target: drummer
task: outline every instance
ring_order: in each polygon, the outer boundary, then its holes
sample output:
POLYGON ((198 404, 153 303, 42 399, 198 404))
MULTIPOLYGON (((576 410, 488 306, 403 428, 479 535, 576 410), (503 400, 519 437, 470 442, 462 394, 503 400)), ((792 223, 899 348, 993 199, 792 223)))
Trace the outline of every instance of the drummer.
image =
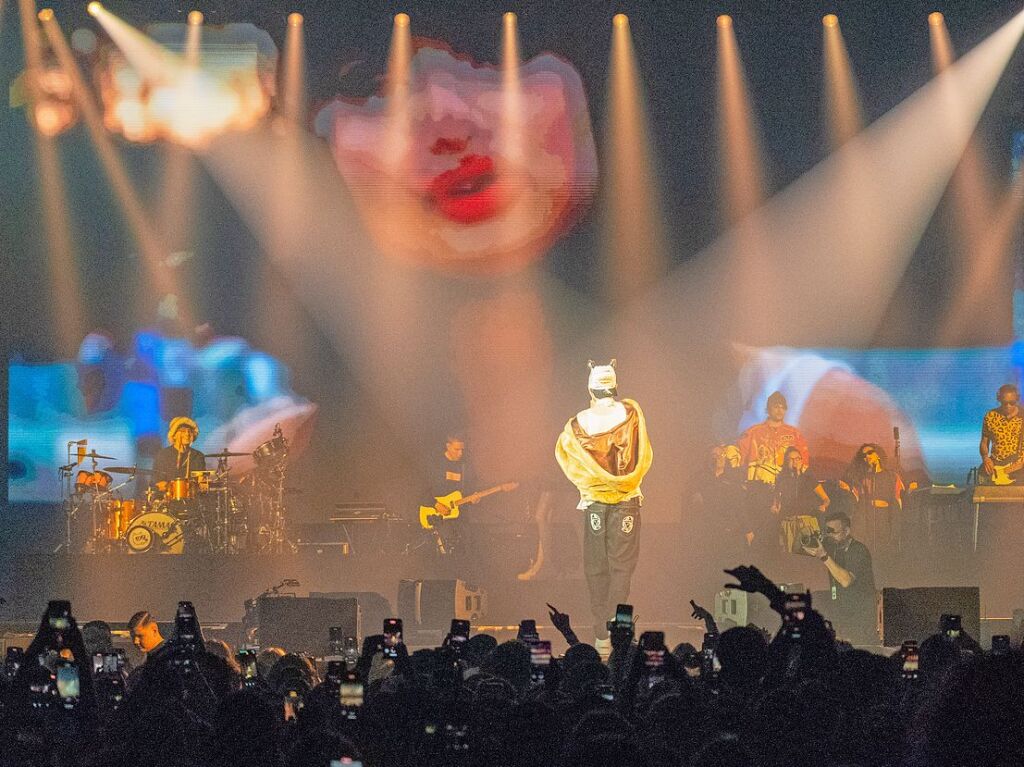
POLYGON ((170 445, 159 450, 154 461, 154 480, 158 490, 165 491, 167 481, 180 478, 189 478, 192 472, 205 470, 206 466, 205 454, 191 447, 199 433, 198 425, 189 417, 181 416, 171 420, 167 435, 170 445))

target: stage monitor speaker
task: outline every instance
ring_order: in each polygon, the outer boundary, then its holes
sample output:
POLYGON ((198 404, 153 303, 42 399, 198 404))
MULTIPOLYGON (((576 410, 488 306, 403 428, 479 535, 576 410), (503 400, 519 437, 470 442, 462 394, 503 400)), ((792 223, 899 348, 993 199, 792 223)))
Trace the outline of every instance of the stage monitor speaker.
POLYGON ((357 600, 360 625, 360 630, 357 634, 361 641, 364 634, 377 634, 382 630, 384 620, 396 616, 388 599, 376 592, 310 592, 309 597, 314 598, 331 599, 335 600, 344 599, 353 599, 357 600))
POLYGON ((771 608, 767 599, 762 595, 749 593, 735 589, 724 589, 715 595, 713 614, 720 632, 732 627, 753 625, 773 633, 781 623, 780 617, 771 608))
POLYGON ((345 635, 359 636, 359 607, 355 598, 334 599, 299 597, 270 596, 257 599, 258 639, 261 647, 278 646, 289 652, 301 652, 316 656, 328 655, 329 627, 341 626, 345 635))
POLYGON ((980 636, 980 595, 978 587, 923 587, 906 589, 884 588, 882 595, 883 644, 892 648, 907 640, 921 641, 938 632, 941 614, 957 614, 962 616, 962 629, 977 641, 980 636))
POLYGON ((403 580, 399 582, 398 599, 398 614, 407 628, 429 629, 445 629, 449 627, 452 617, 477 622, 486 610, 486 594, 484 590, 459 580, 403 580))

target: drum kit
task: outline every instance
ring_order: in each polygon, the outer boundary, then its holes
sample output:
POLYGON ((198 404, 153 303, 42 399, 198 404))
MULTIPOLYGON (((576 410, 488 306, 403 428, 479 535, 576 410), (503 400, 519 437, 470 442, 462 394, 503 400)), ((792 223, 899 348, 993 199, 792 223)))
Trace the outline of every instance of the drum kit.
POLYGON ((219 553, 277 553, 294 549, 286 534, 284 498, 289 444, 277 426, 272 439, 258 446, 252 453, 223 450, 205 457, 216 460, 216 470, 191 471, 188 476, 152 483, 153 470, 136 466, 98 465, 98 461, 114 461, 114 457, 84 450, 87 439, 68 443, 68 463, 59 469, 65 482, 65 539, 60 548, 74 550, 73 521, 87 519, 89 528, 82 550, 88 553, 149 553, 178 554, 196 550, 219 553), (251 456, 256 467, 239 478, 231 477, 230 459, 251 456), (123 490, 134 481, 143 492, 129 498, 123 490), (115 482, 112 475, 125 476, 122 482, 115 482), (81 467, 91 461, 91 471, 81 467))

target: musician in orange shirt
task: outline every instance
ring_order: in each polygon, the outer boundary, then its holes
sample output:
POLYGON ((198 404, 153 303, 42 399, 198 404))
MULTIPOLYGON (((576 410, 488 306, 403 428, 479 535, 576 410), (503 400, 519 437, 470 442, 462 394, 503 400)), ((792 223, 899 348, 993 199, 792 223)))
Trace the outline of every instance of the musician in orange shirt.
POLYGON ((749 428, 742 434, 737 443, 742 457, 742 463, 748 467, 748 479, 774 484, 775 478, 781 470, 787 448, 796 447, 800 452, 804 467, 811 465, 807 442, 797 428, 784 422, 788 407, 786 399, 778 390, 768 396, 766 420, 749 428))

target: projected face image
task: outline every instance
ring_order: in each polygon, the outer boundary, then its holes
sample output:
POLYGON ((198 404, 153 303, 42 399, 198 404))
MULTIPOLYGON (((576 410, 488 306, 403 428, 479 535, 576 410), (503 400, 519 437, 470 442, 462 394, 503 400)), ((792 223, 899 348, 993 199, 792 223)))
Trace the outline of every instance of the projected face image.
POLYGON ((389 98, 376 96, 357 104, 338 99, 322 109, 316 119, 317 132, 330 140, 338 166, 351 191, 368 229, 383 253, 462 272, 492 273, 510 270, 539 258, 570 226, 591 199, 597 176, 596 152, 581 80, 572 65, 550 54, 538 56, 520 68, 518 98, 510 102, 502 89, 502 72, 498 67, 476 63, 434 42, 413 55, 406 108, 408 136, 397 136, 389 98))

